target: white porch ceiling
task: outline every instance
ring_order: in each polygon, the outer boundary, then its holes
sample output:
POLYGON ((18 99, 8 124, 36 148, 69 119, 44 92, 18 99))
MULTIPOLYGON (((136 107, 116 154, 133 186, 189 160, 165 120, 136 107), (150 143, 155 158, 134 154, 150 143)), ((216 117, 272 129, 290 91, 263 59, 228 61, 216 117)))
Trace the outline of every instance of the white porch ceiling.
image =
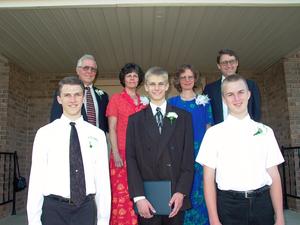
POLYGON ((216 4, 205 4, 206 1, 186 1, 186 4, 178 3, 184 1, 168 1, 164 4, 159 4, 154 1, 147 1, 138 4, 137 1, 105 1, 101 4, 97 4, 93 1, 72 1, 74 4, 66 4, 70 1, 0 1, 0 53, 29 72, 49 73, 56 72, 73 72, 77 59, 86 52, 92 54, 96 57, 100 74, 115 75, 126 62, 135 62, 141 65, 145 70, 149 67, 155 65, 162 66, 172 72, 182 63, 190 63, 202 72, 216 70, 216 55, 219 49, 226 47, 234 49, 240 56, 240 69, 262 71, 289 53, 300 48, 300 1, 278 1, 278 5, 270 4, 267 0, 263 6, 249 0, 247 4, 236 3, 229 3, 225 1, 211 1, 216 4), (90 3, 82 6, 80 2, 90 3), (50 2, 57 3, 51 6, 50 2))

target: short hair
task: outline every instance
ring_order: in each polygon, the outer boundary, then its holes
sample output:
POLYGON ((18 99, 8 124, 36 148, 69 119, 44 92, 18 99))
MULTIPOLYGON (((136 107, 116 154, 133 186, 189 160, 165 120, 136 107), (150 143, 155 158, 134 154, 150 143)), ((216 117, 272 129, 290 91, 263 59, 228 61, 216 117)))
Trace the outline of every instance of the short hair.
POLYGON ((194 83, 193 90, 196 91, 194 90, 198 87, 199 83, 198 84, 199 75, 198 71, 196 71, 192 65, 188 64, 182 64, 177 70, 174 76, 173 80, 173 84, 176 89, 178 92, 182 92, 182 88, 180 84, 180 75, 186 71, 187 70, 191 70, 192 74, 193 72, 194 79, 194 83))
POLYGON ((89 54, 85 54, 77 61, 77 65, 76 68, 81 67, 83 63, 84 60, 91 60, 95 62, 96 66, 97 69, 97 64, 95 59, 94 56, 93 56, 89 54))
POLYGON ((220 60, 223 54, 224 55, 228 55, 233 56, 235 57, 237 61, 239 61, 239 57, 238 56, 234 51, 230 49, 225 48, 220 50, 219 51, 217 57, 217 64, 220 64, 220 60))
POLYGON ((119 79, 122 86, 125 87, 125 78, 126 74, 132 73, 133 72, 137 73, 138 77, 138 87, 143 82, 144 78, 144 73, 141 67, 138 65, 134 63, 126 63, 122 68, 119 73, 119 79))
POLYGON ((149 77, 153 75, 157 76, 161 76, 162 77, 168 82, 168 72, 166 70, 161 67, 154 66, 154 67, 149 68, 145 74, 145 81, 147 82, 149 77))
POLYGON ((82 81, 77 77, 79 76, 68 76, 66 77, 65 77, 61 80, 59 81, 58 86, 57 96, 60 96, 61 92, 62 89, 64 85, 79 85, 84 93, 84 85, 82 81))
POLYGON ((222 83, 221 88, 221 92, 223 96, 224 92, 224 86, 228 83, 230 83, 240 81, 244 82, 245 85, 247 90, 249 90, 248 85, 246 79, 242 76, 238 74, 232 74, 234 75, 230 75, 225 78, 222 83))

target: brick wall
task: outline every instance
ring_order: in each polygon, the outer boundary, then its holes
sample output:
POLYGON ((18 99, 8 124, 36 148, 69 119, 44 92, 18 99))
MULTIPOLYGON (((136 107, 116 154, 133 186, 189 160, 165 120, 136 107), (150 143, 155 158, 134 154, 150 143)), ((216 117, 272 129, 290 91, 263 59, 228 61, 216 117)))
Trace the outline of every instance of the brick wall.
MULTIPOLYGON (((2 56, 0 56, 0 98, 1 105, 0 116, 0 152, 12 152, 17 151, 19 159, 19 164, 22 175, 28 178, 28 163, 27 152, 28 148, 27 133, 28 132, 27 125, 28 120, 27 120, 29 112, 28 107, 29 92, 28 89, 28 81, 29 75, 17 66, 10 64, 6 58, 2 56)), ((23 210, 26 202, 25 197, 26 199, 27 190, 16 193, 16 210, 23 210)), ((11 213, 12 203, 0 206, 0 218, 11 213)), ((10 186, 11 194, 12 192, 12 186, 10 186)), ((5 161, 1 161, 2 164, 5 161)), ((7 191, 3 192, 7 194, 7 191)))
MULTIPOLYGON (((0 151, 2 152, 6 152, 7 150, 7 144, 8 140, 7 139, 8 133, 7 129, 8 125, 7 123, 8 109, 8 100, 9 78, 9 69, 8 60, 4 57, 0 55, 0 151)), ((7 204, 3 206, 0 206, 0 217, 4 216, 9 212, 11 208, 11 204, 7 204)), ((0 190, 1 197, 1 201, 3 201, 3 192, 7 192, 3 189, 4 180, 2 178, 3 171, 1 171, 0 190)), ((1 159, 0 164, 1 168, 3 168, 3 163, 1 159)), ((7 182, 5 182, 6 186, 7 182)))
POLYGON ((7 139, 7 114, 8 102, 9 74, 9 68, 7 59, 0 55, 0 150, 3 151, 6 149, 7 139))
MULTIPOLYGON (((300 50, 299 52, 283 60, 283 64, 285 77, 287 102, 288 106, 289 120, 286 121, 289 123, 290 129, 290 146, 300 146, 300 87, 300 50)), ((294 164, 296 171, 294 176, 296 184, 296 190, 299 197, 300 191, 300 179, 299 156, 299 151, 293 154, 296 158, 294 164)), ((290 206, 300 211, 300 200, 289 200, 290 206)))

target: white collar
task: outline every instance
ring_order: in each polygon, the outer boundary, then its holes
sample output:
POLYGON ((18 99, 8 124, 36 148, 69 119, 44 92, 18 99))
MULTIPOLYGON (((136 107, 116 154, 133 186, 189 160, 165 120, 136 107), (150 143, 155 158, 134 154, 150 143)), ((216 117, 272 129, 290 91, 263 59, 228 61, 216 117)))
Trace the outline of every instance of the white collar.
POLYGON ((166 111, 167 103, 165 100, 162 105, 158 106, 154 104, 151 102, 150 103, 151 109, 154 116, 156 113, 156 108, 159 107, 160 107, 162 114, 165 115, 166 111))

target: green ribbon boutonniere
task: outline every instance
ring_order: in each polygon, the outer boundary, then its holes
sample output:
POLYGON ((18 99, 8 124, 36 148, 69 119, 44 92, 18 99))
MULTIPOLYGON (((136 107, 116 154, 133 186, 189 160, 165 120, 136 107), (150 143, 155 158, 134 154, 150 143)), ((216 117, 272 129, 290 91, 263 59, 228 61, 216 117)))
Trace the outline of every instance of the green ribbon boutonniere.
POLYGON ((258 128, 257 132, 252 135, 255 136, 261 134, 263 132, 261 128, 258 128))
POLYGON ((263 127, 258 127, 257 130, 253 135, 254 136, 262 135, 266 133, 267 131, 267 127, 264 125, 261 126, 263 127))

